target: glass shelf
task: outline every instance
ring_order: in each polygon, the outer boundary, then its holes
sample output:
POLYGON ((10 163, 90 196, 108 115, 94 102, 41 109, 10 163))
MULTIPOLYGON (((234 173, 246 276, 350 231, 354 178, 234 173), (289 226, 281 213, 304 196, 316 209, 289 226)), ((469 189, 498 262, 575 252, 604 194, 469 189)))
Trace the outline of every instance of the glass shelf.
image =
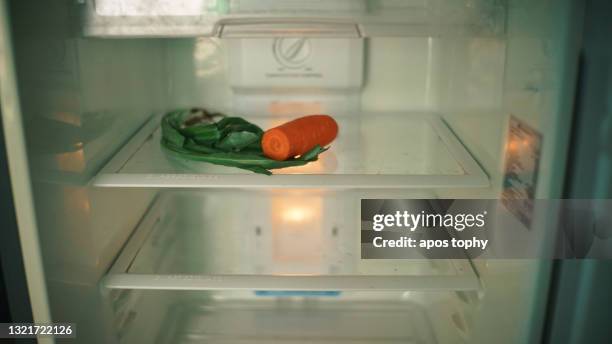
POLYGON ((84 4, 82 20, 83 31, 86 36, 107 37, 141 37, 145 36, 164 37, 206 36, 211 37, 272 37, 276 36, 345 37, 458 35, 460 34, 498 35, 504 32, 506 10, 504 2, 483 0, 465 2, 434 0, 336 0, 332 1, 318 0, 193 0, 169 1, 114 0, 87 0, 84 4))
MULTIPOLYGON (((272 176, 259 175, 240 169, 180 159, 160 147, 161 131, 159 127, 159 118, 155 118, 145 125, 99 173, 93 181, 93 186, 100 187, 206 188, 328 188, 387 189, 458 187, 489 187, 489 180, 484 172, 437 114, 423 113, 373 114, 367 112, 336 117, 341 131, 330 149, 321 155, 318 161, 303 166, 274 170, 272 176)), ((253 117, 248 119, 265 128, 273 127, 289 119, 278 117, 253 117)))
POLYGON ((294 305, 290 304, 283 308, 273 301, 231 301, 197 302, 191 301, 172 306, 165 323, 169 325, 160 341, 162 343, 295 343, 316 343, 321 344, 346 343, 395 344, 404 343, 435 343, 436 339, 431 322, 424 308, 411 302, 362 302, 340 303, 336 302, 318 303, 309 307, 300 304, 294 305))
POLYGON ((342 192, 322 194, 318 191, 306 190, 290 192, 218 190, 204 192, 171 192, 162 194, 142 220, 102 283, 105 288, 114 289, 201 290, 297 291, 324 292, 347 291, 480 290, 480 283, 468 259, 448 260, 429 260, 415 252, 415 259, 373 260, 361 259, 357 202, 351 202, 352 196, 342 192))

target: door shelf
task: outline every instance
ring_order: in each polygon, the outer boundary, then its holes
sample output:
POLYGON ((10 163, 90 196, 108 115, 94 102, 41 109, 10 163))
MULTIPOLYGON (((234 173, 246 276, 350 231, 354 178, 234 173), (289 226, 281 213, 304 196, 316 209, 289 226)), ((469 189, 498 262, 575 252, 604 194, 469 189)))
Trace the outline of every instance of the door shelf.
MULTIPOLYGON (((438 115, 429 113, 412 113, 382 114, 362 113, 336 117, 340 128, 340 134, 328 150, 321 155, 318 161, 302 166, 273 170, 273 176, 259 175, 241 169, 185 160, 174 156, 160 146, 161 131, 159 125, 160 118, 156 117, 147 122, 120 151, 115 155, 93 180, 93 186, 100 187, 206 188, 291 188, 392 189, 460 187, 489 187, 489 178, 438 115)), ((249 119, 265 129, 285 122, 288 118, 270 117, 254 117, 249 119)))
MULTIPOLYGON (((359 227, 348 224, 336 224, 334 236, 327 237, 325 231, 318 229, 327 227, 327 221, 276 224, 261 222, 254 214, 261 214, 271 196, 254 192, 216 191, 218 192, 176 194, 172 193, 160 196, 141 221, 112 267, 102 281, 102 287, 109 289, 291 291, 407 291, 480 290, 480 282, 468 259, 448 260, 430 260, 420 256, 414 259, 386 260, 360 260, 359 227), (257 205, 248 211, 242 206, 249 203, 257 205)), ((318 214, 336 213, 337 208, 328 204, 326 210, 319 209, 318 214)), ((295 196, 303 202, 311 196, 295 196)), ((283 195, 283 204, 291 201, 283 195)), ((345 204, 346 200, 339 199, 338 204, 345 204)))

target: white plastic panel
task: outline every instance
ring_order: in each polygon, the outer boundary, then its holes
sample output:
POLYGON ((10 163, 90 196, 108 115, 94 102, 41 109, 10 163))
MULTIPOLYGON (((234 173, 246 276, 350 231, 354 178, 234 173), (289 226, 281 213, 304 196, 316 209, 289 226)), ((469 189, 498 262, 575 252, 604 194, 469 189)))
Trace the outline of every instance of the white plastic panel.
POLYGON ((364 39, 320 39, 298 38, 277 38, 275 39, 235 39, 227 40, 229 52, 229 65, 230 86, 237 92, 246 91, 264 93, 274 96, 273 90, 281 90, 285 92, 292 90, 297 90, 303 94, 313 93, 314 89, 320 93, 335 91, 357 91, 361 88, 363 81, 363 71, 364 39))
MULTIPOLYGON (((439 102, 441 87, 445 86, 463 89, 462 85, 445 81, 449 75, 444 70, 452 58, 439 59, 449 53, 439 48, 439 40, 420 37, 402 37, 359 39, 309 39, 312 49, 309 54, 306 46, 297 56, 308 56, 306 60, 299 59, 290 65, 298 65, 296 78, 295 70, 286 68, 276 60, 272 51, 275 39, 222 39, 201 37, 194 39, 189 38, 165 40, 166 81, 163 85, 168 89, 168 108, 199 107, 238 114, 264 114, 294 116, 319 113, 355 115, 361 111, 370 113, 389 112, 398 113, 419 111, 445 113, 455 117, 453 108, 445 108, 442 112, 439 102), (255 42, 265 43, 248 54, 241 54, 241 44, 235 41, 249 41, 248 48, 252 49, 255 42), (320 44, 319 41, 331 41, 341 43, 332 45, 320 44), (244 79, 247 75, 256 77, 259 83, 244 79), (328 64, 339 70, 328 74, 328 64), (343 47, 339 52, 337 46, 343 47), (244 75, 241 70, 249 72, 244 75)), ((293 38, 287 40, 280 38, 285 43, 290 43, 293 38)), ((492 75, 504 74, 502 70, 492 75)))
MULTIPOLYGON (((489 185, 486 175, 438 116, 431 114, 363 114, 350 116, 337 116, 341 132, 329 150, 321 155, 319 160, 304 166, 275 170, 273 176, 258 175, 240 169, 184 160, 164 151, 160 145, 159 117, 152 119, 107 165, 92 182, 95 187, 130 187, 237 188, 247 187, 264 188, 286 187, 327 188, 431 188, 448 186, 455 187, 485 187, 489 185)), ((287 118, 248 118, 265 128, 283 123, 287 118)))
POLYGON ((102 287, 114 289, 203 290, 357 291, 450 290, 480 290, 479 282, 468 260, 429 260, 415 252, 415 259, 393 260, 360 260, 360 247, 357 202, 350 193, 323 193, 316 191, 270 192, 256 191, 247 192, 223 190, 203 193, 189 192, 166 194, 150 209, 103 281, 102 287))

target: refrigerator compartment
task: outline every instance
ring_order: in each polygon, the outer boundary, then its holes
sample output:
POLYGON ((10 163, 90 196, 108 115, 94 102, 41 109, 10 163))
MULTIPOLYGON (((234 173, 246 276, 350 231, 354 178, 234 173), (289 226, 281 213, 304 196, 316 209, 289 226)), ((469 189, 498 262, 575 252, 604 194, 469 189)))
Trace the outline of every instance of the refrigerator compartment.
MULTIPOLYGON (((153 118, 118 152, 98 174, 93 181, 93 186, 104 187, 204 188, 371 188, 376 189, 464 187, 489 187, 489 181, 486 174, 438 115, 429 113, 405 113, 389 114, 358 113, 344 116, 337 116, 340 132, 330 149, 321 155, 318 161, 303 166, 273 170, 274 176, 259 175, 240 169, 181 159, 166 151, 160 145, 161 131, 159 125, 160 118, 153 118)), ((285 122, 289 118, 275 117, 252 117, 248 119, 266 129, 285 122)))
MULTIPOLYGON (((308 191, 279 192, 222 190, 202 192, 174 192, 162 194, 144 217, 103 281, 102 286, 108 289, 205 290, 263 291, 303 292, 302 296, 309 296, 306 292, 324 291, 333 297, 339 291, 392 291, 423 290, 430 291, 453 290, 480 291, 479 280, 468 259, 450 260, 429 260, 415 252, 415 259, 393 260, 364 260, 360 259, 359 202, 351 193, 308 191)), ((315 293, 311 296, 326 297, 315 293)))
POLYGON ((409 301, 397 302, 320 302, 286 301, 280 303, 275 300, 239 301, 229 300, 215 300, 207 302, 185 302, 175 304, 167 314, 167 327, 160 337, 158 343, 338 343, 437 343, 431 321, 423 308, 419 305, 409 301))
POLYGON ((284 37, 288 36, 335 37, 346 37, 347 32, 358 37, 381 36, 413 36, 474 34, 497 35, 504 32, 506 11, 505 3, 482 0, 455 3, 436 0, 415 0, 405 1, 383 0, 345 0, 323 1, 279 0, 189 0, 168 2, 132 0, 89 0, 80 2, 81 24, 84 35, 98 37, 191 37, 195 36, 224 37, 228 32, 230 37, 284 37))

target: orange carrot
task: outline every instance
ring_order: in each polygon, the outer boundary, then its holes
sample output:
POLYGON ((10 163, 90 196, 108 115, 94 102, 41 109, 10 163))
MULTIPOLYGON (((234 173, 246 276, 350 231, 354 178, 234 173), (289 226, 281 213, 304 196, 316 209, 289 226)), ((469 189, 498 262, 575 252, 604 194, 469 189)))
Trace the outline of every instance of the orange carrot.
POLYGON ((337 135, 338 131, 338 126, 335 120, 331 117, 327 115, 311 115, 296 119, 266 131, 263 136, 261 143, 264 155, 272 159, 280 161, 295 157, 306 153, 317 145, 324 147, 333 141, 337 135))

